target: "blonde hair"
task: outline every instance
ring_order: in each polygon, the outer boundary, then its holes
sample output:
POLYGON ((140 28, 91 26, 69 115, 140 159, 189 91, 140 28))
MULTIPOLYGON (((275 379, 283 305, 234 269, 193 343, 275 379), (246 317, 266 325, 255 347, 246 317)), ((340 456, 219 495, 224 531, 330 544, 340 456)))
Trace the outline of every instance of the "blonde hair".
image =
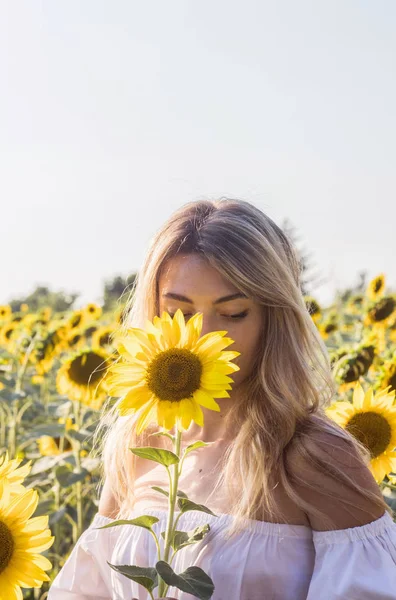
MULTIPOLYGON (((274 491, 277 477, 289 497, 304 511, 325 519, 331 528, 335 525, 327 515, 304 500, 293 487, 296 482, 301 483, 293 472, 287 459, 291 448, 322 471, 338 479, 344 486, 351 488, 391 513, 385 501, 373 492, 352 482, 337 464, 331 465, 315 451, 315 439, 326 431, 330 441, 336 437, 344 438, 352 452, 356 451, 367 466, 370 459, 369 451, 355 438, 327 417, 324 408, 330 404, 336 391, 326 347, 307 309, 300 285, 301 263, 290 239, 274 221, 251 203, 239 199, 221 198, 217 200, 201 200, 187 203, 174 212, 152 239, 143 266, 136 278, 125 308, 125 316, 120 331, 130 326, 141 327, 159 313, 158 280, 165 263, 175 255, 197 253, 237 288, 260 304, 264 313, 262 341, 251 376, 244 384, 245 393, 240 401, 232 405, 227 417, 230 423, 237 423, 239 431, 225 455, 218 483, 230 492, 229 512, 235 517, 230 533, 240 531, 246 519, 261 519, 264 513, 275 516, 274 491)), ((137 439, 134 429, 135 416, 117 417, 116 404, 107 403, 102 413, 98 431, 106 431, 102 437, 104 472, 119 506, 118 518, 125 518, 133 506, 134 459, 129 447, 146 444, 150 429, 137 439)), ((344 497, 328 493, 342 503, 344 497)))

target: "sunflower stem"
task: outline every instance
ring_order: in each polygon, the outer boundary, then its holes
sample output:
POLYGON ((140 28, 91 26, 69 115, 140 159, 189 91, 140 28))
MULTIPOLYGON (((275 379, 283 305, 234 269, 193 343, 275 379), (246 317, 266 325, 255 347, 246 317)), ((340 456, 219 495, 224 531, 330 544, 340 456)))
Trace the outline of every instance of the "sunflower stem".
MULTIPOLYGON (((177 497, 178 485, 179 477, 180 473, 178 464, 174 464, 172 470, 170 481, 171 482, 168 501, 168 515, 165 539, 164 556, 163 560, 169 563, 169 556, 172 548, 171 544, 174 528, 174 516, 177 497)), ((176 430, 174 445, 174 453, 180 458, 180 453, 182 436, 182 432, 177 429, 176 430)), ((160 578, 158 589, 158 598, 164 598, 168 587, 162 578, 160 578)))
MULTIPOLYGON (((76 535, 78 539, 83 531, 83 521, 82 498, 82 481, 78 481, 74 484, 75 488, 76 503, 77 521, 77 526, 76 535)), ((76 465, 75 473, 81 473, 81 442, 77 440, 74 440, 73 445, 75 459, 76 465)), ((74 405, 74 412, 75 422, 77 426, 79 431, 81 425, 80 421, 81 417, 81 407, 79 402, 75 400, 74 405)))

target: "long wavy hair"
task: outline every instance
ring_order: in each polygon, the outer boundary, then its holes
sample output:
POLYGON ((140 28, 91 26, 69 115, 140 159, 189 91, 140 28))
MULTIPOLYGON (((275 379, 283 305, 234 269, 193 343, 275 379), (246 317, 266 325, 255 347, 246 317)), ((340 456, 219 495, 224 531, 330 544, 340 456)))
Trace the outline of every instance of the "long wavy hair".
MULTIPOLYGON (((174 212, 152 238, 143 265, 134 282, 124 310, 124 318, 116 335, 130 327, 144 327, 145 321, 159 314, 159 276, 167 261, 178 254, 199 254, 226 279, 261 305, 264 315, 261 342, 252 373, 244 384, 245 392, 240 400, 232 404, 227 416, 230 423, 237 424, 238 433, 226 451, 221 467, 217 485, 229 491, 229 511, 235 518, 229 532, 236 533, 243 527, 246 519, 264 520, 262 515, 276 516, 274 489, 279 482, 288 496, 301 509, 325 520, 330 528, 334 528, 334 522, 322 511, 311 505, 297 493, 295 484, 304 484, 293 471, 287 457, 291 448, 316 468, 341 481, 340 489, 351 488, 392 514, 391 510, 382 497, 350 480, 339 465, 331 463, 315 450, 315 440, 323 439, 323 432, 327 432, 328 448, 335 437, 343 437, 352 453, 358 454, 364 464, 369 465, 370 453, 359 441, 327 416, 324 410, 331 402, 336 392, 327 349, 308 311, 301 289, 301 262, 291 240, 271 218, 247 201, 222 197, 217 200, 200 200, 187 203, 174 212)), ((133 507, 135 458, 129 450, 131 446, 146 445, 151 428, 138 437, 135 432, 136 416, 118 417, 117 402, 110 404, 110 400, 104 405, 95 438, 100 444, 103 461, 103 477, 108 480, 119 507, 117 518, 125 518, 133 507)), ((352 505, 339 494, 328 491, 335 501, 352 505)))

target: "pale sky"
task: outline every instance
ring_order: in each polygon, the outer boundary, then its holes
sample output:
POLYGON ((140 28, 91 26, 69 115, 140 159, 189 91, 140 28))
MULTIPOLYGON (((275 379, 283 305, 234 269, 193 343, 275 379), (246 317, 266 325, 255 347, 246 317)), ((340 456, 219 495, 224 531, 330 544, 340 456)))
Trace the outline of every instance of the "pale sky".
POLYGON ((319 300, 329 302, 335 288, 357 283, 359 271, 367 270, 370 276, 386 272, 389 286, 396 288, 396 35, 396 2, 392 0, 273 1, 257 0, 170 0, 166 1, 100 0, 0 0, 0 195, 2 206, 0 237, 3 271, 0 281, 0 305, 18 295, 31 292, 37 284, 82 293, 81 301, 99 301, 104 279, 138 270, 152 235, 176 208, 191 200, 229 195, 251 201, 280 224, 287 217, 296 228, 317 269, 329 282, 315 291, 319 300))

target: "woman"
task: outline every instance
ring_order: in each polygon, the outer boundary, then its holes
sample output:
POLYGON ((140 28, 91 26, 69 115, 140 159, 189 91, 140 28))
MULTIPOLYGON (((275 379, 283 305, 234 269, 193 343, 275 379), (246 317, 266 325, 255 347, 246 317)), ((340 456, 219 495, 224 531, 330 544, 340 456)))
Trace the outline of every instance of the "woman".
MULTIPOLYGON (((197 311, 203 314, 202 335, 213 330, 226 330, 234 342, 229 349, 240 351, 230 397, 220 400, 221 412, 204 409, 204 428, 192 425, 183 437, 183 444, 199 439, 212 444, 188 455, 179 487, 194 501, 209 506, 218 517, 194 511, 183 514, 179 527, 186 531, 209 521, 212 530, 204 540, 177 554, 173 568, 178 574, 191 565, 201 566, 216 585, 213 600, 389 600, 396 597, 396 525, 368 466, 369 452, 354 438, 327 417, 324 408, 332 401, 335 391, 325 346, 308 312, 300 288, 301 266, 290 240, 268 216, 246 201, 230 199, 190 202, 178 209, 154 236, 128 305, 124 326, 144 327, 145 320, 166 311, 173 315, 179 307, 187 319, 197 311)), ((161 466, 132 456, 130 446, 159 444, 154 427, 137 438, 133 428, 137 416, 117 417, 116 406, 102 415, 102 425, 107 427, 103 455, 106 479, 97 513, 90 527, 82 535, 50 589, 48 600, 125 599, 149 599, 145 589, 112 570, 107 563, 153 566, 156 556, 154 543, 147 531, 136 527, 97 528, 116 519, 151 513, 160 519, 157 531, 163 530, 168 500, 152 488, 167 483, 161 466)), ((168 594, 178 599, 190 600, 194 597, 170 587, 168 594)))

